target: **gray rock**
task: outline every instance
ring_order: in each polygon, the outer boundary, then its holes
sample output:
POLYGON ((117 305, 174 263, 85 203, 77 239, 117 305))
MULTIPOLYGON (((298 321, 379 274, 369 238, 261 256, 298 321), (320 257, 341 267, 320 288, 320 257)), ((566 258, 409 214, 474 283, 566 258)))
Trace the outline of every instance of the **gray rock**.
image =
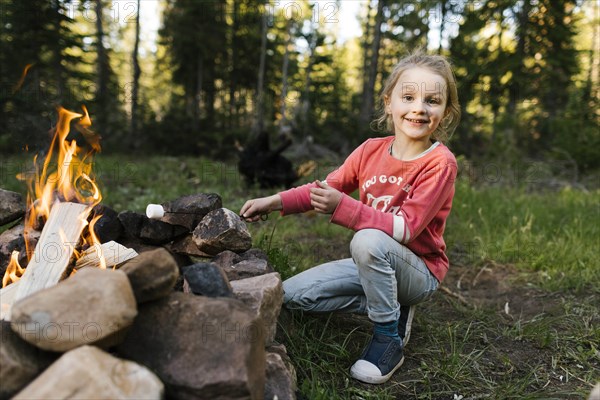
POLYGON ((4 276, 7 267, 11 259, 12 253, 14 251, 19 251, 19 265, 24 268, 27 264, 25 240, 23 235, 24 227, 21 223, 18 225, 5 231, 0 234, 0 276, 4 276))
POLYGON ((167 224, 160 221, 145 219, 140 234, 140 239, 145 242, 156 245, 166 244, 186 234, 187 232, 186 228, 180 226, 167 224))
MULTIPOLYGON (((212 262, 218 265, 222 268, 228 267, 242 260, 242 255, 229 250, 224 250, 216 255, 212 260, 212 262)), ((241 253, 244 254, 246 253, 241 253)))
POLYGON ((144 243, 155 245, 165 244, 174 240, 188 233, 187 228, 177 225, 173 225, 157 220, 149 219, 144 215, 130 211, 126 211, 118 214, 118 218, 122 225, 126 234, 132 238, 140 239, 144 243))
POLYGON ((93 209, 90 215, 90 220, 99 214, 101 217, 94 223, 94 231, 102 244, 110 241, 118 241, 123 231, 123 227, 118 217, 118 213, 111 208, 101 204, 97 204, 93 209))
POLYGON ((18 251, 19 255, 18 260, 19 264, 23 269, 27 266, 29 261, 27 255, 28 248, 32 254, 42 233, 31 228, 26 229, 29 234, 25 235, 24 224, 18 224, 0 234, 0 276, 4 276, 7 267, 11 259, 13 251, 18 251))
POLYGON ((229 280, 232 281, 254 277, 274 272, 272 268, 266 260, 255 258, 241 261, 223 269, 229 280))
POLYGON ((277 321, 281 308, 283 300, 283 293, 282 280, 277 272, 231 282, 235 297, 237 298, 253 309, 262 322, 265 330, 265 346, 269 345, 274 341, 277 325, 277 321))
POLYGON ((196 263, 196 264, 186 267, 184 271, 184 292, 211 297, 233 297, 233 292, 231 286, 227 277, 220 267, 213 263, 196 263))
POLYGON ((56 354, 43 351, 31 345, 20 338, 17 334, 13 332, 10 326, 10 322, 0 321, 0 399, 4 400, 10 398, 16 393, 28 384, 51 363, 56 358, 56 354))
MULTIPOLYGON (((264 400, 271 400, 276 398, 279 400, 294 400, 297 398, 295 394, 297 387, 295 370, 291 364, 286 363, 280 352, 272 352, 268 351, 266 357, 266 374, 265 393, 264 400)), ((287 359, 287 354, 285 356, 287 359)))
POLYGON ((140 236, 141 230, 144 223, 145 219, 149 219, 145 215, 131 211, 123 211, 118 214, 118 218, 122 225, 124 230, 125 234, 133 238, 139 238, 140 236))
POLYGON ((215 255, 225 250, 237 252, 242 252, 250 249, 252 242, 251 236, 246 225, 237 214, 232 211, 225 208, 212 211, 205 216, 193 232, 194 241, 200 250, 211 255, 215 255))
POLYGON ((201 251, 197 246, 194 241, 192 234, 188 235, 176 240, 172 243, 165 245, 171 252, 184 255, 196 257, 209 257, 211 256, 201 251))
POLYGON ((236 253, 229 250, 225 250, 216 255, 213 259, 213 262, 223 267, 230 266, 237 263, 241 261, 255 259, 260 259, 268 261, 268 257, 264 251, 258 248, 252 248, 248 250, 240 253, 236 253))
POLYGON ((0 190, 0 226, 15 221, 21 217, 25 215, 26 208, 25 203, 21 195, 18 193, 1 189, 0 190))
POLYGON ((161 220, 174 225, 178 225, 186 227, 188 231, 193 231, 200 221, 211 211, 218 209, 222 207, 222 201, 219 195, 212 193, 208 194, 200 193, 182 197, 162 204, 165 214, 161 220))
POLYGON ((175 260, 168 251, 162 248, 158 248, 153 250, 142 252, 136 257, 127 262, 120 268, 128 277, 137 302, 139 304, 167 296, 173 289, 179 276, 179 269, 175 260))
POLYGON ((166 386, 166 398, 183 399, 263 399, 265 380, 265 358, 264 339, 259 320, 249 308, 235 299, 196 296, 175 292, 165 298, 142 305, 138 316, 124 343, 117 348, 120 355, 146 366, 156 373, 166 386))
POLYGON ((133 362, 119 359, 93 346, 82 346, 65 354, 54 363, 29 385, 15 396, 14 399, 138 399, 162 399, 164 394, 164 386, 156 376, 146 368, 133 362))
POLYGON ((83 268, 73 276, 51 287, 36 292, 14 303, 11 310, 11 327, 21 338, 34 345, 45 350, 64 352, 85 344, 94 344, 101 346, 110 347, 122 341, 127 328, 132 324, 137 312, 136 302, 129 280, 124 272, 94 268, 83 268))
POLYGON ((227 276, 230 281, 248 278, 274 272, 273 268, 269 265, 267 256, 261 249, 253 248, 242 253, 238 254, 228 250, 223 251, 213 258, 212 262, 220 266, 227 276))

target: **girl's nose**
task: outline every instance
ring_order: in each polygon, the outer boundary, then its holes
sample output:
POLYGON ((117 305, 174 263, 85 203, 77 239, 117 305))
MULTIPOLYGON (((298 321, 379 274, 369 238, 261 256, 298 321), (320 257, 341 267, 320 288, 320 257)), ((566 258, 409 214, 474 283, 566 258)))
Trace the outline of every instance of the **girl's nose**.
POLYGON ((413 106, 412 111, 420 114, 425 112, 425 105, 424 101, 419 100, 414 102, 413 101, 413 106))

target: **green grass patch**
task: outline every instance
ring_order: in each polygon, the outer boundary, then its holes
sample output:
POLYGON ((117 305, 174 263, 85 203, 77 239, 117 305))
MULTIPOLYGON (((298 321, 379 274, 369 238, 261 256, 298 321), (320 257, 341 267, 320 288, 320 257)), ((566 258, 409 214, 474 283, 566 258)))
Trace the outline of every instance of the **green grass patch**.
POLYGON ((586 192, 567 188, 555 193, 528 193, 521 189, 498 187, 476 188, 461 180, 457 183, 452 212, 447 224, 446 238, 451 260, 459 263, 477 266, 492 262, 499 264, 513 264, 523 271, 536 273, 534 282, 550 290, 591 290, 599 292, 600 272, 600 262, 598 256, 600 252, 600 190, 586 192))
MULTIPOLYGON (((532 289, 552 294, 552 307, 524 315, 507 315, 489 305, 466 305, 440 292, 418 307, 411 341, 407 347, 405 364, 389 383, 380 386, 364 385, 350 378, 349 369, 369 339, 372 327, 366 317, 343 315, 312 316, 286 313, 277 336, 286 346, 297 372, 300 399, 436 399, 483 398, 501 399, 554 398, 585 398, 593 383, 600 379, 600 333, 597 313, 600 276, 600 230, 599 226, 600 192, 571 189, 533 194, 517 187, 474 187, 464 180, 459 180, 445 236, 453 268, 475 271, 497 265, 512 265, 519 271, 523 294, 520 299, 506 298, 515 309, 532 289)), ((190 157, 156 157, 138 158, 100 154, 96 159, 95 171, 104 197, 103 203, 119 211, 144 212, 147 203, 159 203, 193 193, 217 193, 222 197, 223 206, 237 212, 247 199, 267 195, 274 192, 246 186, 235 165, 190 157)), ((329 217, 312 213, 285 217, 273 212, 266 221, 248 225, 255 245, 266 251, 272 264, 284 279, 320 263, 349 256, 348 246, 353 232, 328 222, 329 217)), ((30 169, 30 156, 5 158, 0 163, 0 188, 24 193, 27 187, 14 176, 30 169)))

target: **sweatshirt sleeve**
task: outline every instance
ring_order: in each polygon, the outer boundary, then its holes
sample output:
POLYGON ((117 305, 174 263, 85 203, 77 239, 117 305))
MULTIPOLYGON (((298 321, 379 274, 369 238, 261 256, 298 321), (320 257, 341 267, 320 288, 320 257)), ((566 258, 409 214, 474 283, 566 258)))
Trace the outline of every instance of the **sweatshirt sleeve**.
MULTIPOLYGON (((358 178, 357 171, 364 149, 364 144, 353 151, 350 155, 340 167, 329 174, 326 179, 326 183, 332 187, 346 194, 352 193, 358 186, 358 178)), ((313 209, 310 199, 310 189, 316 187, 316 183, 310 183, 278 193, 281 198, 283 208, 281 212, 282 215, 305 212, 313 209)))
MULTIPOLYGON (((437 216, 447 203, 448 199, 453 197, 455 189, 454 185, 457 173, 457 165, 454 163, 445 163, 447 164, 437 166, 425 172, 420 180, 416 182, 414 190, 401 209, 404 222, 408 229, 406 243, 417 237, 422 231, 428 227, 433 219, 437 216)), ((444 211, 443 222, 450 211, 449 209, 444 211)))
POLYGON ((401 243, 407 243, 413 240, 427 227, 442 208, 454 191, 454 183, 457 169, 455 164, 449 163, 445 165, 435 166, 427 171, 423 172, 422 178, 416 182, 411 193, 402 206, 399 212, 395 214, 383 212, 366 205, 348 196, 344 196, 332 216, 331 221, 332 222, 356 231, 363 229, 377 229, 386 233, 401 243))
POLYGON ((310 183, 294 188, 279 193, 283 207, 280 214, 284 215, 306 212, 312 209, 310 198, 310 189, 318 186, 314 183, 310 183))

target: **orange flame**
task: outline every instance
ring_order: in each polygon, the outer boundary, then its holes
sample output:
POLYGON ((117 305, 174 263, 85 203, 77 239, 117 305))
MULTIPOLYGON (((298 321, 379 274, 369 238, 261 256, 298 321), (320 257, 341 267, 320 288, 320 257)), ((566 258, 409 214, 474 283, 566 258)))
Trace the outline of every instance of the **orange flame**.
POLYGON ((19 256, 19 251, 14 251, 12 252, 10 261, 4 276, 2 280, 2 287, 6 287, 9 284, 18 281, 23 274, 24 270, 20 265, 18 260, 19 256))
MULTIPOLYGON (((40 168, 38 161, 38 155, 34 157, 35 172, 33 176, 25 177, 20 173, 17 178, 28 181, 27 207, 29 214, 24 228, 25 243, 29 247, 29 233, 46 221, 50 214, 50 209, 56 200, 87 204, 91 208, 100 203, 102 197, 99 188, 95 182, 92 170, 92 155, 100 150, 99 141, 101 137, 90 130, 91 120, 86 108, 82 106, 83 114, 77 113, 58 107, 58 120, 50 148, 40 168), (83 154, 83 148, 79 147, 75 140, 67 140, 72 122, 77 130, 82 134, 92 149, 83 154)), ((84 244, 88 246, 99 246, 100 242, 93 231, 93 226, 89 226, 88 237, 83 238, 84 244)), ((27 248, 28 260, 33 254, 32 249, 27 248)), ((97 215, 93 222, 94 224, 102 215, 97 215)), ((12 277, 7 278, 5 274, 5 280, 16 281, 12 277)))
POLYGON ((23 71, 20 79, 14 87, 13 86, 12 94, 14 94, 18 91, 19 91, 23 84, 30 68, 34 65, 32 64, 27 64, 24 69, 23 71))
POLYGON ((96 234, 94 229, 96 222, 100 219, 102 215, 97 215, 93 217, 88 226, 87 233, 83 238, 83 247, 93 248, 98 256, 99 262, 99 268, 106 269, 106 261, 102 253, 101 244, 100 240, 96 234))

